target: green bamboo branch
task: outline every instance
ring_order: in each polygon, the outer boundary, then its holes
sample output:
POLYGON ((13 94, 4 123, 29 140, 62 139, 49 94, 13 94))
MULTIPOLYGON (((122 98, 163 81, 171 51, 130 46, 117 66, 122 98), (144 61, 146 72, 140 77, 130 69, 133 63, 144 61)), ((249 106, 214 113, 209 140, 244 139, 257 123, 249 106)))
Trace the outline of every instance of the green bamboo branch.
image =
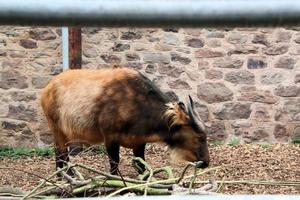
MULTIPOLYGON (((272 185, 289 186, 300 186, 300 181, 268 181, 250 180, 217 180, 216 183, 231 184, 241 184, 258 185, 272 185)), ((196 184, 200 184, 209 183, 208 181, 197 181, 196 184)))

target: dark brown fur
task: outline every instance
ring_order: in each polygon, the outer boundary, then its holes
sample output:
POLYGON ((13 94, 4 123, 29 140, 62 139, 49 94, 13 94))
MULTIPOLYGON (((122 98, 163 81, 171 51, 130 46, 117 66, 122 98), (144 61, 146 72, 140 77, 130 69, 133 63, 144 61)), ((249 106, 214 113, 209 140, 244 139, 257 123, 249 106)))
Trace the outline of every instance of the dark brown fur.
POLYGON ((110 158, 111 168, 111 172, 115 173, 119 159, 119 145, 134 149, 134 155, 144 158, 144 152, 145 144, 149 142, 164 142, 180 152, 186 160, 203 160, 207 167, 209 158, 206 141, 206 136, 205 132, 195 125, 188 114, 185 107, 182 103, 172 102, 147 78, 135 70, 124 68, 113 68, 115 69, 91 70, 72 70, 64 72, 54 78, 44 89, 42 95, 41 103, 50 128, 52 130, 57 150, 57 167, 62 167, 63 161, 69 158, 63 155, 67 152, 67 145, 73 142, 82 142, 93 144, 104 143, 110 158))

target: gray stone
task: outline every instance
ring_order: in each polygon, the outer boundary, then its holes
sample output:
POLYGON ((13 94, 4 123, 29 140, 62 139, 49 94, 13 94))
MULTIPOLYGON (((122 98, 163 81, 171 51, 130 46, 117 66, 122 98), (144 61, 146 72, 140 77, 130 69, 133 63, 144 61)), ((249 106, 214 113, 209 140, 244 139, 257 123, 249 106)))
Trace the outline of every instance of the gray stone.
POLYGON ((132 68, 137 70, 141 70, 143 67, 143 63, 139 62, 129 62, 125 64, 125 67, 132 68))
POLYGON ((206 61, 201 59, 198 63, 198 70, 205 70, 209 68, 209 65, 210 63, 206 61))
POLYGON ((225 80, 234 84, 255 84, 255 78, 254 74, 246 70, 238 70, 240 71, 235 71, 225 74, 225 80))
POLYGON ((119 43, 115 43, 115 44, 112 48, 113 51, 118 52, 122 52, 126 50, 129 50, 130 49, 130 45, 128 44, 119 43))
POLYGON ((37 121, 37 110, 28 105, 20 104, 18 105, 9 105, 9 110, 8 117, 12 118, 13 119, 21 120, 29 122, 33 122, 37 121))
POLYGON ((136 61, 140 60, 140 58, 138 54, 134 53, 126 53, 125 56, 127 61, 136 61))
POLYGON ((220 121, 213 121, 210 127, 207 127, 207 136, 209 141, 216 141, 225 140, 228 136, 227 131, 226 133, 224 122, 220 121))
POLYGON ((213 64, 214 67, 225 68, 230 68, 237 69, 241 68, 244 62, 243 61, 243 60, 236 58, 228 57, 224 57, 226 58, 221 58, 215 61, 213 64))
POLYGON ((195 57, 198 58, 208 58, 223 57, 224 55, 224 53, 219 51, 215 51, 207 49, 200 49, 196 51, 195 52, 195 57))
POLYGON ((120 64, 121 62, 121 58, 115 55, 107 54, 103 54, 100 56, 106 63, 113 64, 120 64))
POLYGON ((224 78, 223 77, 223 72, 218 70, 210 69, 212 70, 206 70, 205 73, 205 78, 208 79, 216 79, 216 80, 224 78))
POLYGON ((21 46, 27 49, 32 49, 37 48, 37 43, 35 41, 28 39, 21 39, 19 42, 20 46, 21 46))
POLYGON ((231 125, 232 128, 234 132, 234 135, 237 136, 249 135, 250 131, 251 126, 252 128, 252 123, 248 121, 234 121, 231 125))
POLYGON ((236 32, 231 32, 233 33, 229 33, 227 37, 227 41, 232 44, 243 44, 247 42, 247 36, 236 32))
POLYGON ((50 72, 51 70, 51 75, 56 75, 62 72, 63 71, 63 67, 61 66, 55 66, 51 67, 51 68, 50 72))
POLYGON ((143 57, 144 62, 153 63, 169 63, 170 61, 170 57, 161 53, 148 53, 148 52, 144 54, 144 59, 143 57))
POLYGON ((255 110, 254 117, 254 118, 259 120, 262 121, 270 121, 270 113, 269 113, 267 108, 262 106, 257 106, 255 110))
POLYGON ((254 44, 262 44, 266 46, 269 46, 269 43, 265 35, 263 34, 258 34, 260 35, 255 35, 252 41, 254 44))
POLYGON ((224 33, 216 31, 211 32, 207 33, 206 37, 209 38, 224 38, 224 36, 225 38, 224 33))
POLYGON ((7 56, 7 52, 3 50, 0 50, 0 57, 6 57, 7 56))
POLYGON ((263 141, 267 141, 269 136, 268 132, 262 129, 259 129, 254 131, 253 130, 252 134, 248 135, 244 135, 243 137, 247 143, 254 142, 263 141))
POLYGON ((197 103, 199 102, 193 102, 195 103, 194 108, 195 112, 197 112, 201 119, 202 120, 205 122, 207 122, 209 119, 209 111, 207 106, 203 104, 197 103))
POLYGON ((300 44, 300 36, 299 36, 294 39, 295 43, 300 44))
POLYGON ((267 85, 269 85, 274 84, 281 83, 283 79, 283 75, 281 73, 275 72, 270 72, 263 74, 261 77, 261 83, 267 85))
POLYGON ((26 58, 28 56, 25 51, 10 51, 9 54, 10 57, 13 58, 26 58))
POLYGON ((8 71, 4 71, 0 72, 0 88, 5 89, 16 88, 20 89, 24 89, 28 87, 27 81, 27 77, 20 74, 20 72, 12 69, 8 71))
POLYGON ((275 136, 275 139, 277 139, 277 142, 288 142, 290 134, 289 133, 286 126, 285 125, 277 124, 276 125, 274 129, 273 135, 275 136))
POLYGON ((216 119, 227 120, 243 119, 247 119, 249 118, 252 111, 251 108, 251 104, 249 103, 231 102, 229 103, 225 103, 218 109, 214 112, 216 119))
POLYGON ((236 54, 256 54, 258 52, 257 47, 249 45, 239 45, 235 46, 235 49, 230 50, 228 53, 229 56, 236 54))
POLYGON ((210 47, 214 48, 219 47, 223 46, 222 45, 222 42, 218 39, 211 39, 207 41, 206 42, 207 46, 210 47))
POLYGON ((165 96, 166 94, 167 98, 171 99, 169 100, 176 102, 174 101, 179 101, 179 97, 174 93, 176 92, 171 91, 167 91, 166 93, 165 91, 165 96))
POLYGON ((291 57, 285 56, 283 57, 282 57, 276 62, 275 67, 278 68, 289 69, 293 69, 297 61, 291 57))
POLYGON ((0 48, 2 48, 6 46, 7 46, 7 44, 6 39, 4 39, 0 38, 0 48))
POLYGON ((170 65, 159 65, 158 72, 161 74, 166 75, 177 78, 185 71, 181 68, 180 68, 170 65))
POLYGON ((286 86, 280 85, 276 87, 274 91, 274 94, 278 96, 285 97, 294 97, 298 96, 299 92, 299 88, 296 86, 286 86))
POLYGON ((37 139, 35 135, 29 127, 27 127, 23 129, 20 135, 18 135, 17 139, 16 137, 16 141, 17 143, 15 144, 21 147, 29 148, 36 147, 37 145, 37 139))
POLYGON ((10 95, 12 100, 15 101, 27 101, 25 102, 33 101, 37 99, 36 93, 32 92, 20 91, 10 91, 9 94, 10 95))
POLYGON ((186 42, 187 46, 189 46, 195 48, 200 48, 204 46, 204 41, 200 39, 194 38, 190 38, 192 39, 188 39, 186 42))
POLYGON ((207 102, 208 103, 215 103, 220 102, 229 101, 233 99, 233 92, 222 83, 213 83, 207 82, 199 85, 198 84, 197 91, 197 95, 200 100, 203 100, 207 102))
POLYGON ((171 53, 171 61, 176 62, 178 62, 182 64, 186 64, 184 65, 191 63, 191 59, 187 57, 180 56, 179 54, 175 53, 171 53))
POLYGON ((294 81, 296 84, 300 83, 300 74, 296 74, 294 80, 294 81))
POLYGON ((173 47, 173 46, 165 44, 159 44, 161 43, 157 44, 154 46, 155 50, 162 51, 171 51, 173 47))
POLYGON ((49 29, 41 28, 43 29, 36 28, 35 29, 31 29, 29 32, 30 39, 31 38, 37 40, 52 40, 56 39, 56 35, 55 34, 49 27, 49 29))
POLYGON ((290 32, 283 31, 278 31, 280 32, 277 32, 276 37, 276 39, 277 37, 276 42, 280 43, 278 42, 290 42, 292 36, 290 32))
POLYGON ((188 83, 182 80, 178 79, 177 79, 174 81, 168 82, 169 87, 172 89, 179 89, 186 90, 190 90, 192 89, 188 83))
POLYGON ((284 54, 288 52, 289 46, 285 45, 275 45, 277 46, 273 46, 266 48, 263 50, 266 55, 280 55, 284 54))
POLYGON ((179 28, 175 28, 173 27, 171 28, 164 28, 163 30, 166 32, 170 32, 177 33, 179 30, 179 28))
POLYGON ((27 126, 25 122, 14 121, 8 120, 5 120, 1 121, 1 128, 6 130, 10 130, 16 132, 22 131, 26 126, 27 126))
POLYGON ((265 68, 267 67, 267 63, 264 60, 260 59, 253 58, 249 58, 247 64, 247 68, 250 69, 260 69, 265 68))
POLYGON ((32 83, 34 87, 34 88, 41 89, 45 87, 51 79, 51 77, 45 76, 33 76, 32 79, 32 83))
POLYGON ((166 33, 164 36, 164 43, 170 45, 178 46, 179 44, 179 40, 176 35, 177 34, 170 33, 166 33))
POLYGON ((287 101, 286 101, 282 107, 283 108, 279 108, 281 109, 276 110, 275 117, 275 121, 281 121, 285 123, 288 121, 291 122, 299 122, 300 120, 300 103, 299 99, 292 99, 287 101))
POLYGON ((83 55, 88 58, 95 58, 99 55, 96 48, 94 46, 90 45, 86 45, 84 49, 83 47, 83 55))
POLYGON ((262 103, 273 104, 277 102, 278 102, 279 98, 277 97, 276 97, 269 92, 267 91, 250 91, 248 92, 244 92, 238 97, 237 98, 238 101, 249 101, 262 103))
POLYGON ((142 38, 142 32, 138 31, 125 31, 127 32, 122 32, 121 39, 124 40, 137 40, 142 38))
POLYGON ((148 64, 145 69, 145 72, 151 74, 155 74, 158 68, 157 65, 152 64, 148 64))

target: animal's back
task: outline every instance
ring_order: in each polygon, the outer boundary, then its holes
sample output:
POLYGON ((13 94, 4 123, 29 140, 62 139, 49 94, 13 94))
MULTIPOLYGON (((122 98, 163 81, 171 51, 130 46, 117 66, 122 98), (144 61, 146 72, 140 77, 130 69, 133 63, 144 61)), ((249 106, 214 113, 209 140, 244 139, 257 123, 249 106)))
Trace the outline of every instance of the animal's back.
POLYGON ((139 127, 135 128, 136 121, 140 119, 143 124, 143 118, 151 118, 151 113, 154 108, 158 106, 162 106, 166 100, 157 88, 146 78, 134 70, 126 68, 118 68, 116 69, 88 70, 70 70, 62 73, 57 76, 47 85, 42 94, 42 105, 47 118, 59 129, 64 133, 68 140, 75 140, 86 141, 89 143, 97 143, 102 142, 104 138, 103 134, 109 134, 113 137, 119 137, 118 133, 129 131, 136 132, 139 127))

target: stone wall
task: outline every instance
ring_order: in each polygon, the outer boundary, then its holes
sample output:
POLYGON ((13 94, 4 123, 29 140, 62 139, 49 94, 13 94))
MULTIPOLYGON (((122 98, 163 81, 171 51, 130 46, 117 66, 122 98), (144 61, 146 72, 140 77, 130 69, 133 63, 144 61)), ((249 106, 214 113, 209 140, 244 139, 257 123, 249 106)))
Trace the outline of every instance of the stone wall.
MULTIPOLYGON (((165 92, 175 100, 180 100, 184 101, 189 93, 197 102, 197 110, 208 126, 209 138, 213 140, 222 140, 229 141, 236 137, 242 142, 257 142, 282 143, 289 142, 291 138, 300 133, 300 60, 300 29, 294 28, 287 29, 279 28, 273 29, 269 28, 203 29, 115 29, 86 28, 83 31, 83 68, 92 68, 96 69, 108 66, 112 64, 118 64, 139 70, 152 80, 165 92)), ((0 34, 0 146, 10 145, 17 146, 41 146, 51 144, 52 138, 44 119, 39 102, 39 92, 51 78, 62 71, 60 28, 1 27, 0 34)))

